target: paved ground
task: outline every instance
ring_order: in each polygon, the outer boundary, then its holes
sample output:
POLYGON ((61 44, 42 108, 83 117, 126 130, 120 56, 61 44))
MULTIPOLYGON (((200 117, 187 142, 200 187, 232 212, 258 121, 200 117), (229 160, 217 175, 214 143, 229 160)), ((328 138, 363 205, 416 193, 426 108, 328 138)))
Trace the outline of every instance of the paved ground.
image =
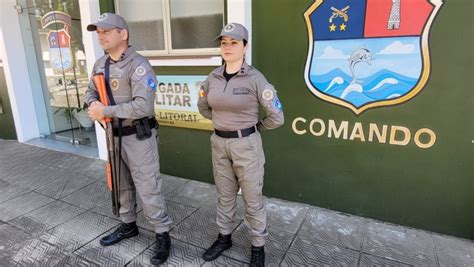
MULTIPOLYGON (((111 214, 110 194, 105 183, 104 162, 15 142, 0 140, 0 266, 28 265, 37 266, 145 266, 150 264, 149 260, 154 244, 154 235, 147 223, 140 208, 139 216, 140 236, 106 248, 99 246, 99 238, 114 229, 120 222, 111 214)), ((302 204, 294 203, 267 197, 266 204, 268 217, 269 235, 266 247, 267 265, 272 266, 313 266, 317 265, 366 266, 405 266, 409 265, 424 266, 474 266, 474 242, 415 229, 398 226, 302 204)), ((168 265, 177 266, 220 265, 238 266, 247 265, 250 254, 250 244, 245 226, 242 222, 243 212, 241 200, 233 238, 234 246, 215 262, 205 263, 200 256, 217 235, 215 219, 216 192, 213 185, 170 176, 163 175, 165 191, 169 212, 174 221, 172 232, 172 250, 168 265)))

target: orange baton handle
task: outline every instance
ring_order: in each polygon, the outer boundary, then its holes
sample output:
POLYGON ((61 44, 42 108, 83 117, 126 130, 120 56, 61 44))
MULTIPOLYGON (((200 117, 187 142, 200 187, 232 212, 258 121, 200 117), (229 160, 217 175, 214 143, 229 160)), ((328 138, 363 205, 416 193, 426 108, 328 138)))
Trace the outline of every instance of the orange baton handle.
MULTIPOLYGON (((94 75, 94 83, 96 87, 99 94, 100 102, 105 106, 109 106, 109 100, 107 94, 104 74, 103 73, 99 73, 94 75)), ((111 118, 107 117, 103 119, 106 121, 104 122, 111 122, 112 120, 111 118)))

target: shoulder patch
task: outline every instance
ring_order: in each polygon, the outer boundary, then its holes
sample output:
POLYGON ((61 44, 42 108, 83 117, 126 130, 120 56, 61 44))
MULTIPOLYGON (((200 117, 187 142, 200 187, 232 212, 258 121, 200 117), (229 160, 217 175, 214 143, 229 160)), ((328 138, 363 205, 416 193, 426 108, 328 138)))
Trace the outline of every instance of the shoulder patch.
POLYGON ((273 104, 275 107, 276 108, 280 111, 282 111, 282 105, 278 97, 279 96, 276 96, 273 101, 273 104))
POLYGON ((205 97, 206 96, 206 92, 202 89, 202 86, 199 91, 199 97, 205 97))
POLYGON ((274 98, 274 94, 272 90, 267 88, 268 89, 265 89, 262 93, 262 98, 267 101, 272 100, 274 98))
POLYGON ((143 76, 147 71, 146 71, 145 67, 141 66, 138 66, 135 71, 135 74, 139 76, 143 76))
POLYGON ((152 75, 148 75, 147 77, 147 81, 148 87, 154 91, 156 90, 157 86, 157 84, 153 78, 153 76, 152 75))

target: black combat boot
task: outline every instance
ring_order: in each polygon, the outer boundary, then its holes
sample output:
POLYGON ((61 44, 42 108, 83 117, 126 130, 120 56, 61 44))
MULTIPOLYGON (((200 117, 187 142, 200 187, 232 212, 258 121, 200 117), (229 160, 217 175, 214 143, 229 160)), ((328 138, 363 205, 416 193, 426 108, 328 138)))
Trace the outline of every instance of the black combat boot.
POLYGON ((117 243, 124 239, 136 236, 139 234, 138 228, 135 222, 131 222, 133 223, 121 223, 119 227, 112 233, 108 235, 101 238, 99 243, 103 246, 109 246, 117 243))
POLYGON ((252 246, 251 249, 251 255, 250 266, 253 267, 262 267, 264 266, 265 258, 264 246, 256 247, 252 246))
POLYGON ((154 265, 158 265, 164 263, 168 258, 170 253, 171 241, 168 231, 163 233, 157 233, 156 236, 156 249, 151 259, 151 263, 154 265))
POLYGON ((227 235, 223 235, 219 233, 217 239, 210 248, 208 248, 202 256, 202 258, 206 261, 211 261, 219 257, 222 253, 224 251, 232 247, 231 234, 227 235))

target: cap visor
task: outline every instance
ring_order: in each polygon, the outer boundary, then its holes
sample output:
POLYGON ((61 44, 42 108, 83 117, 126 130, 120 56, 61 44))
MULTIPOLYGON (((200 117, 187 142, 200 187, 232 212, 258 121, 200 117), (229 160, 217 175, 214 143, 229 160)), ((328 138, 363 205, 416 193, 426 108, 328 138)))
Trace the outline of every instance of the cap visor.
POLYGON ((105 29, 107 30, 116 28, 117 27, 113 25, 108 23, 100 22, 96 22, 98 23, 90 24, 87 27, 88 32, 89 31, 96 31, 98 27, 99 28, 105 29))
POLYGON ((244 39, 246 39, 241 36, 232 34, 223 34, 221 35, 220 35, 213 40, 216 41, 220 41, 222 37, 225 37, 226 36, 236 40, 240 40, 239 41, 244 39))

